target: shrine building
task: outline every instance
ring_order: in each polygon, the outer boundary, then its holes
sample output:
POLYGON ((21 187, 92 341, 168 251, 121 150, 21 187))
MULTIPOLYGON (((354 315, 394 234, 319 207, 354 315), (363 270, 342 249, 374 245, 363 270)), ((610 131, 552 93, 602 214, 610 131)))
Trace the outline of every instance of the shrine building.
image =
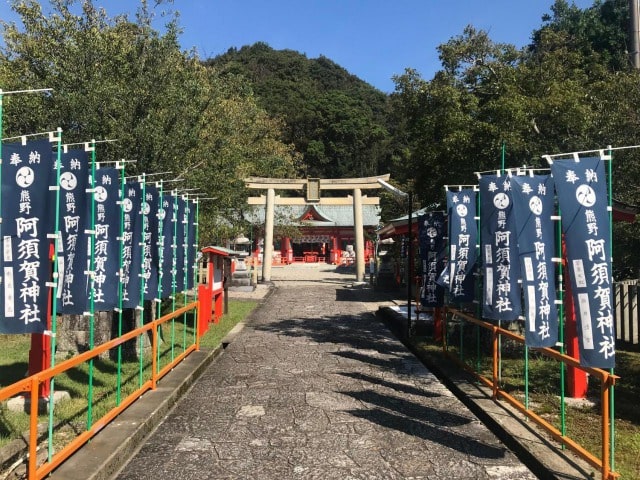
MULTIPOLYGON (((301 202, 301 205, 278 205, 283 199, 277 195, 273 221, 276 226, 294 226, 299 232, 299 236, 292 238, 286 236, 274 238, 274 264, 309 263, 327 263, 335 265, 349 265, 355 262, 355 245, 353 199, 347 195, 346 200, 351 205, 331 205, 332 198, 326 198, 323 203, 310 204, 301 202)), ((374 244, 375 232, 380 222, 379 198, 363 196, 362 219, 365 239, 364 246, 365 263, 374 253, 374 244)), ((249 212, 245 212, 244 218, 253 225, 263 225, 265 221, 265 210, 266 196, 261 196, 251 200, 257 203, 249 212)), ((295 200, 289 197, 288 201, 295 200)))

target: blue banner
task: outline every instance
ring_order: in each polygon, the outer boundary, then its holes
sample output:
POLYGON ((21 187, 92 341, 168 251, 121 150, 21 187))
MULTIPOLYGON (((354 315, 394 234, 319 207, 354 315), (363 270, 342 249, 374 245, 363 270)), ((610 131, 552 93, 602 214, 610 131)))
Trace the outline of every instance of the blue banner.
POLYGON ((0 334, 42 333, 48 329, 47 320, 49 288, 45 286, 51 277, 48 234, 53 234, 52 215, 54 209, 49 201, 49 187, 55 185, 56 173, 51 144, 48 140, 29 141, 25 146, 19 143, 3 144, 2 181, 1 189, 2 201, 2 278, 0 300, 3 313, 0 317, 0 334))
POLYGON ((197 253, 196 234, 196 225, 197 221, 196 216, 196 200, 188 200, 189 209, 187 221, 188 247, 187 251, 188 255, 187 260, 187 289, 192 289, 194 286, 194 276, 196 265, 195 265, 197 253))
POLYGON ((144 240, 144 244, 142 248, 142 275, 144 279, 144 300, 153 300, 157 298, 158 294, 159 250, 158 252, 158 229, 159 223, 158 219, 159 197, 159 192, 155 186, 147 184, 145 190, 145 199, 143 203, 142 210, 144 221, 143 229, 144 240))
POLYGON ((512 196, 517 229, 517 236, 524 303, 525 325, 525 341, 527 346, 536 348, 543 347, 553 347, 558 339, 558 317, 556 305, 555 269, 552 261, 555 247, 554 224, 551 217, 554 213, 554 201, 553 178, 549 175, 511 177, 512 196))
POLYGON ((177 203, 178 207, 177 212, 176 244, 175 273, 175 292, 181 292, 185 290, 185 273, 186 251, 185 233, 187 230, 187 200, 183 197, 179 197, 177 203))
POLYGON ((436 283, 438 275, 444 267, 445 247, 444 235, 445 233, 445 221, 443 212, 430 212, 422 215, 418 219, 418 228, 420 256, 422 264, 422 286, 420 294, 421 305, 425 307, 439 307, 443 305, 444 301, 444 288, 436 283))
POLYGON ((137 182, 127 182, 124 188, 124 198, 122 203, 122 207, 124 212, 123 235, 122 257, 123 263, 123 276, 122 280, 123 284, 122 308, 136 308, 140 303, 140 289, 141 285, 140 280, 141 272, 142 250, 140 245, 142 238, 141 200, 142 192, 141 184, 137 182))
POLYGON ((566 244, 567 262, 575 308, 580 350, 580 363, 584 366, 607 369, 615 366, 615 338, 612 302, 613 295, 612 288, 610 221, 608 209, 607 182, 604 167, 604 161, 598 158, 585 158, 578 160, 556 160, 551 165, 562 218, 562 227, 566 244))
POLYGON ((483 317, 493 320, 511 321, 517 319, 521 313, 521 291, 518 282, 520 275, 517 244, 515 219, 511 189, 510 178, 505 176, 485 175, 480 178, 481 212, 481 249, 483 256, 484 279, 483 298, 483 317))
POLYGON ((90 195, 87 191, 90 185, 90 175, 88 153, 83 149, 74 149, 62 153, 60 180, 60 228, 62 239, 62 251, 57 254, 58 262, 59 281, 58 296, 58 312, 64 314, 82 314, 88 311, 89 285, 89 265, 88 248, 89 236, 86 232, 90 227, 90 195))
POLYGON ((100 168, 95 171, 95 189, 94 193, 95 207, 95 221, 94 284, 94 307, 96 311, 110 311, 118 306, 118 282, 114 281, 118 278, 120 251, 120 243, 118 239, 120 231, 120 172, 114 168, 100 168))
POLYGON ((457 192, 447 191, 447 207, 449 223, 449 255, 448 272, 449 292, 451 300, 455 302, 469 302, 474 300, 474 283, 471 273, 476 264, 478 233, 475 217, 476 209, 476 192, 472 189, 463 189, 457 192))
POLYGON ((169 298, 172 294, 172 290, 173 274, 175 266, 174 249, 173 250, 174 241, 177 210, 174 207, 176 198, 172 195, 163 195, 162 204, 162 208, 159 213, 159 217, 162 221, 163 228, 162 231, 162 238, 159 238, 159 243, 161 243, 163 251, 161 268, 160 269, 160 278, 162 290, 161 295, 162 298, 169 298))

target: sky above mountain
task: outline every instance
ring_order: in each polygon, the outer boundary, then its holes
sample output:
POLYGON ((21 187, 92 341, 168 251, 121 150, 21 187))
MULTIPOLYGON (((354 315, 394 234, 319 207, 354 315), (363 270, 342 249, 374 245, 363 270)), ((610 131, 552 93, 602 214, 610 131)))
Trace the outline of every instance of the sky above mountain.
MULTIPOLYGON (((425 78, 430 78, 441 67, 436 47, 454 36, 461 34, 465 26, 470 24, 479 29, 487 30, 493 41, 511 43, 521 48, 529 43, 532 31, 542 25, 542 14, 549 13, 553 0, 352 0, 174 0, 171 4, 157 6, 156 28, 161 29, 165 21, 161 16, 162 10, 180 11, 180 23, 183 28, 181 43, 184 49, 195 49, 202 58, 212 57, 225 52, 231 47, 240 47, 260 41, 265 42, 275 49, 289 49, 299 51, 311 59, 324 55, 375 87, 388 93, 394 90, 393 75, 402 74, 406 68, 415 68, 425 78)), ((104 7, 110 16, 125 13, 133 18, 138 2, 131 0, 102 0, 94 2, 104 7)), ((0 19, 15 20, 16 16, 10 11, 9 0, 0 0, 0 19)), ((593 5, 593 0, 575 0, 575 4, 582 9, 593 5)))

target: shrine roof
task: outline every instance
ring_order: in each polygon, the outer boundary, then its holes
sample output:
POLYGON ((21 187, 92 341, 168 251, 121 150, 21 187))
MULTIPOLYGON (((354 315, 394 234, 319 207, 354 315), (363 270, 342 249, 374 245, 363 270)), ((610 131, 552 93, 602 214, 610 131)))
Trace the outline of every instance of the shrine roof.
MULTIPOLYGON (((354 225, 353 205, 325 205, 321 206, 312 204, 306 205, 275 205, 274 222, 278 225, 299 225, 322 226, 333 226, 342 227, 354 225), (306 220, 300 220, 305 217, 309 217, 306 220)), ((380 207, 377 205, 362 205, 363 226, 378 226, 380 219, 380 207)), ((254 224, 264 223, 265 217, 265 208, 261 206, 255 206, 244 214, 245 219, 254 224)))

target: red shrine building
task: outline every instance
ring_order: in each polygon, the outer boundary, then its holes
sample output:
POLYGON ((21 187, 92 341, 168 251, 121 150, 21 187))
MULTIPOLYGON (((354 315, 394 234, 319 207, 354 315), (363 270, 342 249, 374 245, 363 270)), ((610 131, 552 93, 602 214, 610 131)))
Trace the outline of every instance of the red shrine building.
MULTIPOLYGON (((295 227, 299 234, 294 237, 275 235, 273 264, 288 264, 300 262, 309 263, 327 263, 337 265, 351 265, 355 260, 355 242, 353 200, 350 195, 345 199, 350 205, 330 204, 337 199, 328 198, 322 203, 291 205, 275 205, 274 226, 286 226, 295 227)), ((380 210, 378 198, 363 197, 362 218, 364 233, 364 254, 366 263, 374 254, 374 243, 375 233, 380 221, 380 210)), ((252 209, 245 214, 245 219, 253 225, 263 225, 265 221, 265 210, 263 206, 254 205, 252 209)), ((265 197, 256 197, 255 202, 265 204, 265 197)), ((276 196, 276 202, 284 200, 276 196)), ((288 198, 288 202, 295 200, 305 200, 288 198)))

